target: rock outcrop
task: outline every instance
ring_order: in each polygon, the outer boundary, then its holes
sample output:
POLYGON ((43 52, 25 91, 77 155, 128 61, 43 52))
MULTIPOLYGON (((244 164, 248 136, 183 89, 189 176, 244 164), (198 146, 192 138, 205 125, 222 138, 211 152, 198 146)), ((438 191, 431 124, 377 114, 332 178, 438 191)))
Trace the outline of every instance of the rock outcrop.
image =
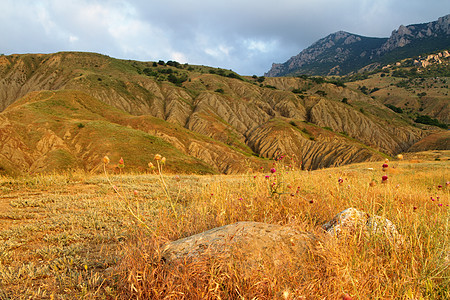
POLYGON ((448 38, 450 35, 450 15, 445 16, 441 17, 436 21, 422 24, 416 24, 407 26, 401 25, 398 29, 393 31, 390 37, 381 47, 377 52, 378 56, 379 55, 390 52, 394 50, 405 46, 415 41, 424 39, 433 38, 448 38))

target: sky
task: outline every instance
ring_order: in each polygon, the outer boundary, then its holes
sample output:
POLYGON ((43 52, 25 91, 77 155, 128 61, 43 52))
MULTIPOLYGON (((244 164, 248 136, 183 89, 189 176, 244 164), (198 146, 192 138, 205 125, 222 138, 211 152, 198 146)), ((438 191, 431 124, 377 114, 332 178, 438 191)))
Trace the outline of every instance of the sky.
POLYGON ((242 75, 262 75, 271 68, 272 63, 283 63, 323 37, 340 30, 360 35, 374 37, 389 37, 392 31, 403 25, 431 22, 450 13, 450 1, 444 0, 227 0, 0 0, 0 53, 4 55, 30 53, 52 53, 62 51, 83 51, 101 53, 115 58, 145 61, 172 60, 185 63, 230 69, 242 75))

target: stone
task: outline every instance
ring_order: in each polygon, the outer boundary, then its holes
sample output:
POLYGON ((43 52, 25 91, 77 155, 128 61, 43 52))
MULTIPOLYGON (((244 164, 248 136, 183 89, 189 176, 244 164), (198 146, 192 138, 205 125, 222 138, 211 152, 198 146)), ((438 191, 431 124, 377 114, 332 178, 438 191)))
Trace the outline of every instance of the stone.
POLYGON ((313 235, 305 232, 299 231, 291 227, 257 222, 239 222, 227 225, 209 230, 201 233, 168 243, 163 247, 162 256, 163 260, 170 263, 177 260, 183 260, 194 259, 203 257, 220 256, 228 259, 237 254, 241 258, 245 258, 246 263, 253 264, 269 260, 276 265, 282 265, 286 257, 299 257, 308 249, 310 245, 316 239, 313 235))
POLYGON ((373 234, 387 237, 395 246, 399 246, 404 242, 404 238, 398 231, 395 225, 389 220, 383 217, 375 215, 371 217, 368 213, 355 209, 357 208, 348 208, 339 213, 330 221, 324 224, 322 228, 331 235, 338 238, 348 235, 352 235, 358 232, 373 235, 373 234))
MULTIPOLYGON (((256 222, 245 221, 219 227, 165 244, 162 249, 162 259, 168 263, 179 261, 184 262, 198 259, 221 258, 227 260, 235 259, 243 262, 248 266, 258 266, 265 262, 269 262, 277 266, 291 263, 295 260, 300 260, 307 252, 315 247, 316 243, 327 238, 321 235, 316 236, 310 233, 300 231, 292 227, 256 222)), ((372 234, 384 236, 396 247, 400 246, 404 241, 404 237, 398 232, 395 225, 389 220, 380 216, 371 216, 367 213, 353 208, 349 208, 336 215, 333 219, 321 227, 332 237, 341 238, 361 232, 367 235, 372 234)))

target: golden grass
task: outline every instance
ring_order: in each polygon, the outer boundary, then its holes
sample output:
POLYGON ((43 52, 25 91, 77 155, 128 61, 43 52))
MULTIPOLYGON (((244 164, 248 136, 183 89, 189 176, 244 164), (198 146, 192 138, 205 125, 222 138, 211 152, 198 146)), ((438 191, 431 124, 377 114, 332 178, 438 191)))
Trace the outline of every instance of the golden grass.
POLYGON ((109 178, 121 196, 115 191, 105 176, 95 176, 79 173, 17 178, 0 177, 0 299, 135 299, 337 299, 345 293, 356 299, 445 299, 450 297, 450 224, 449 193, 450 161, 422 161, 411 163, 406 160, 389 163, 391 170, 387 184, 381 184, 381 162, 359 164, 310 172, 287 169, 282 161, 274 163, 276 177, 266 169, 259 173, 236 176, 163 176, 168 188, 166 194, 156 174, 128 175, 115 175, 109 178), (233 261, 217 257, 178 264, 166 264, 161 261, 161 246, 168 241, 188 236, 218 226, 246 220, 286 225, 317 234, 323 240, 304 257, 286 257, 287 263, 281 268, 268 261, 250 271, 238 252, 233 261), (375 236, 367 238, 357 235, 341 240, 326 239, 319 227, 348 206, 390 218, 406 239, 399 249, 386 240, 375 236))

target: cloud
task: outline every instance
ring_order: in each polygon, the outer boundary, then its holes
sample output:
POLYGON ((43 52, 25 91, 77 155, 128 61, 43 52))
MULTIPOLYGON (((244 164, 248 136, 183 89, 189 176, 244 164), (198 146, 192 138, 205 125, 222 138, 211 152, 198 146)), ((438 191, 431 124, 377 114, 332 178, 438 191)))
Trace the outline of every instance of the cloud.
POLYGON ((421 0, 344 0, 340 1, 330 0, 245 0, 172 0, 168 1, 126 0, 69 0, 65 1, 53 0, 6 0, 2 5, 2 16, 0 26, 4 29, 0 38, 0 54, 39 52, 48 53, 67 50, 98 52, 119 58, 143 60, 168 60, 221 67, 234 70, 245 75, 261 75, 270 68, 272 62, 283 62, 326 35, 341 30, 368 36, 386 37, 401 24, 405 25, 432 21, 450 11, 450 3, 446 0, 435 0, 432 5, 421 0))

